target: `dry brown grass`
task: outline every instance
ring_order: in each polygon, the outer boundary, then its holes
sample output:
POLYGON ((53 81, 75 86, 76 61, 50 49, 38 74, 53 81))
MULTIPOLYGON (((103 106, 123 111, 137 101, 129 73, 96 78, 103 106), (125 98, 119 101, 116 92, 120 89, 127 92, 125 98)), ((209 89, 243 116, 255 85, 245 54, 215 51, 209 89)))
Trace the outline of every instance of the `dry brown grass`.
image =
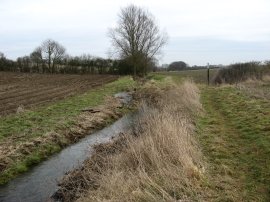
POLYGON ((270 82, 270 75, 266 75, 263 77, 263 81, 270 82))
POLYGON ((139 111, 138 121, 136 119, 134 130, 131 135, 125 135, 113 143, 97 146, 95 155, 90 160, 86 162, 83 168, 74 172, 67 177, 63 184, 64 200, 71 201, 79 197, 78 201, 186 201, 203 200, 204 192, 202 185, 204 177, 204 166, 200 150, 194 137, 194 133, 193 116, 201 111, 201 105, 199 101, 199 90, 192 82, 186 82, 180 87, 173 86, 165 91, 156 90, 156 93, 160 99, 151 99, 156 101, 154 103, 144 102, 139 111))
POLYGON ((270 77, 269 75, 265 75, 261 80, 253 79, 249 79, 244 82, 238 84, 236 87, 247 95, 254 98, 268 99, 269 101, 270 97, 270 77))

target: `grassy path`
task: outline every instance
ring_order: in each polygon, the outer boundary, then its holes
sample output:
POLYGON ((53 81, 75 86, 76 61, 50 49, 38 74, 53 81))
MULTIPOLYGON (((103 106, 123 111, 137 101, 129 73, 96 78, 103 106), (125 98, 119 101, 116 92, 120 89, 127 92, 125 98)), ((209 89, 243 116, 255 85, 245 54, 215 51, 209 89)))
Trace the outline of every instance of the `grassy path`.
POLYGON ((203 87, 201 99, 205 110, 204 116, 199 119, 199 127, 200 141, 202 145, 203 151, 209 163, 210 177, 211 181, 209 184, 213 191, 210 195, 214 201, 270 201, 270 104, 269 100, 255 99, 248 96, 233 87, 203 87))

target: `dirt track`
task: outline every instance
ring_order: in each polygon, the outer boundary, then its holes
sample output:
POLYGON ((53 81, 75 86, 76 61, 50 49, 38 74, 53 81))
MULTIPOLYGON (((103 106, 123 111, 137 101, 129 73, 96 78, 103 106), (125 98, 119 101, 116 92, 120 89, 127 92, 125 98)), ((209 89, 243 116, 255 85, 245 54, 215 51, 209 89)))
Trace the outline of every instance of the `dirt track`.
POLYGON ((19 107, 28 108, 41 105, 48 102, 51 102, 65 98, 69 96, 82 93, 93 88, 115 80, 117 79, 117 76, 109 75, 48 75, 38 74, 16 73, 0 72, 0 116, 2 116, 16 112, 19 107))

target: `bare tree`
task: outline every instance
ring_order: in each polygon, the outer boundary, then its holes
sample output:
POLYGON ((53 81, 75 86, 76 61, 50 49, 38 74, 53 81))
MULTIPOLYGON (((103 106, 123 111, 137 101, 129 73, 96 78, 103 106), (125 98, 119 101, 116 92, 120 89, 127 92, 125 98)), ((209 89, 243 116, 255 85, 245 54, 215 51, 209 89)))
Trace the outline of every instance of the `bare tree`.
POLYGON ((48 65, 49 71, 52 73, 56 72, 55 71, 55 65, 65 56, 65 52, 66 52, 65 48, 57 42, 53 40, 49 39, 45 41, 44 41, 41 46, 42 54, 43 58, 46 62, 48 65))
POLYGON ((0 71, 6 70, 5 69, 5 57, 3 53, 1 51, 0 54, 0 71))
POLYGON ((5 58, 4 53, 0 52, 0 59, 5 58))
POLYGON ((120 58, 129 61, 133 67, 134 77, 136 77, 137 73, 146 74, 148 63, 154 59, 156 55, 160 54, 160 50, 165 44, 167 40, 167 33, 161 33, 158 26, 156 25, 155 20, 152 14, 145 10, 141 8, 134 5, 127 6, 129 7, 121 9, 119 16, 118 23, 117 27, 113 28, 109 30, 109 37, 111 38, 112 44, 116 50, 116 52, 120 58))
POLYGON ((35 65, 38 71, 39 71, 39 66, 42 65, 42 73, 46 72, 45 71, 43 64, 42 53, 42 49, 41 47, 37 47, 30 55, 30 58, 33 63, 35 63, 35 65))

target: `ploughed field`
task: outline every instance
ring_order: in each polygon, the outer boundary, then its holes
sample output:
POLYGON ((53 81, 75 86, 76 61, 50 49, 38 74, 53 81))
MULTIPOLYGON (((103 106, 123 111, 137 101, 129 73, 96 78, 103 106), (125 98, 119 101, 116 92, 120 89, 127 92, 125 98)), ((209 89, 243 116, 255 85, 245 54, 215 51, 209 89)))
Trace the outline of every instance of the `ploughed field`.
POLYGON ((49 102, 62 99, 73 95, 83 93, 91 89, 113 81, 119 77, 112 75, 65 75, 61 74, 55 75, 20 73, 0 72, 0 116, 4 116, 13 113, 23 109, 28 109, 35 106, 39 106, 49 102))

